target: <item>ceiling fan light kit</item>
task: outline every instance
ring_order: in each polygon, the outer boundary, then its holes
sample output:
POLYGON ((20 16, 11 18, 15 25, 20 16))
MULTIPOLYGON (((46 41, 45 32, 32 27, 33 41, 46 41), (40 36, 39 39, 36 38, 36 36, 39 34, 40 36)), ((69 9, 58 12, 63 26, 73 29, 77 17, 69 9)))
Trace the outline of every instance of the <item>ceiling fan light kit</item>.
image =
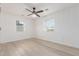
POLYGON ((34 14, 32 14, 32 17, 38 17, 34 14))

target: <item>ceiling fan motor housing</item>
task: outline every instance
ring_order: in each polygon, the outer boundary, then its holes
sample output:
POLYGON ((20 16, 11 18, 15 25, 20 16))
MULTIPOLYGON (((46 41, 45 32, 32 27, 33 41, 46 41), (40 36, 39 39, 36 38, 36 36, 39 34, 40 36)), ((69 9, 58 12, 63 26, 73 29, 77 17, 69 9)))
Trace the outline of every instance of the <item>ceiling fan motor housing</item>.
POLYGON ((34 10, 37 8, 33 7, 33 11, 34 10))

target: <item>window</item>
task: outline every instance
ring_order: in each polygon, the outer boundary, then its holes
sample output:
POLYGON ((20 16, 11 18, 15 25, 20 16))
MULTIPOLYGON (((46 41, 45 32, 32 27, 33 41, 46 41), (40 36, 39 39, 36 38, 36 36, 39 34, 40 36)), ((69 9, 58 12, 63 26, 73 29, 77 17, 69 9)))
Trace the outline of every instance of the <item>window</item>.
POLYGON ((53 19, 51 20, 47 20, 46 23, 47 31, 53 31, 55 28, 55 20, 53 19))
POLYGON ((21 21, 17 20, 16 23, 16 30, 19 31, 24 31, 24 23, 21 21))

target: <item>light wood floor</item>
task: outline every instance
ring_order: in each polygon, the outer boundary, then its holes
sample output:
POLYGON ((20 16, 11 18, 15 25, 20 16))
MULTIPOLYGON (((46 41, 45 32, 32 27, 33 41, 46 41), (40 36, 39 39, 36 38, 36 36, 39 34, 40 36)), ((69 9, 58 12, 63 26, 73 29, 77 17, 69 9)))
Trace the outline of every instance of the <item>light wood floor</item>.
POLYGON ((27 39, 23 40, 12 42, 1 44, 0 45, 0 55, 3 56, 79 56, 79 49, 66 46, 60 44, 54 43, 47 41, 36 39, 27 39))

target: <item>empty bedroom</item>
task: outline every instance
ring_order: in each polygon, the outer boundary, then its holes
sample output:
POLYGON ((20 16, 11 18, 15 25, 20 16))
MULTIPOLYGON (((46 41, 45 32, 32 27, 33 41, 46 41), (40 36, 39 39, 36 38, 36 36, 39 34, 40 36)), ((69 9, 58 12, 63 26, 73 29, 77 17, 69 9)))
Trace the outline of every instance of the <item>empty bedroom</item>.
POLYGON ((0 3, 0 56, 79 56, 79 3, 0 3))

